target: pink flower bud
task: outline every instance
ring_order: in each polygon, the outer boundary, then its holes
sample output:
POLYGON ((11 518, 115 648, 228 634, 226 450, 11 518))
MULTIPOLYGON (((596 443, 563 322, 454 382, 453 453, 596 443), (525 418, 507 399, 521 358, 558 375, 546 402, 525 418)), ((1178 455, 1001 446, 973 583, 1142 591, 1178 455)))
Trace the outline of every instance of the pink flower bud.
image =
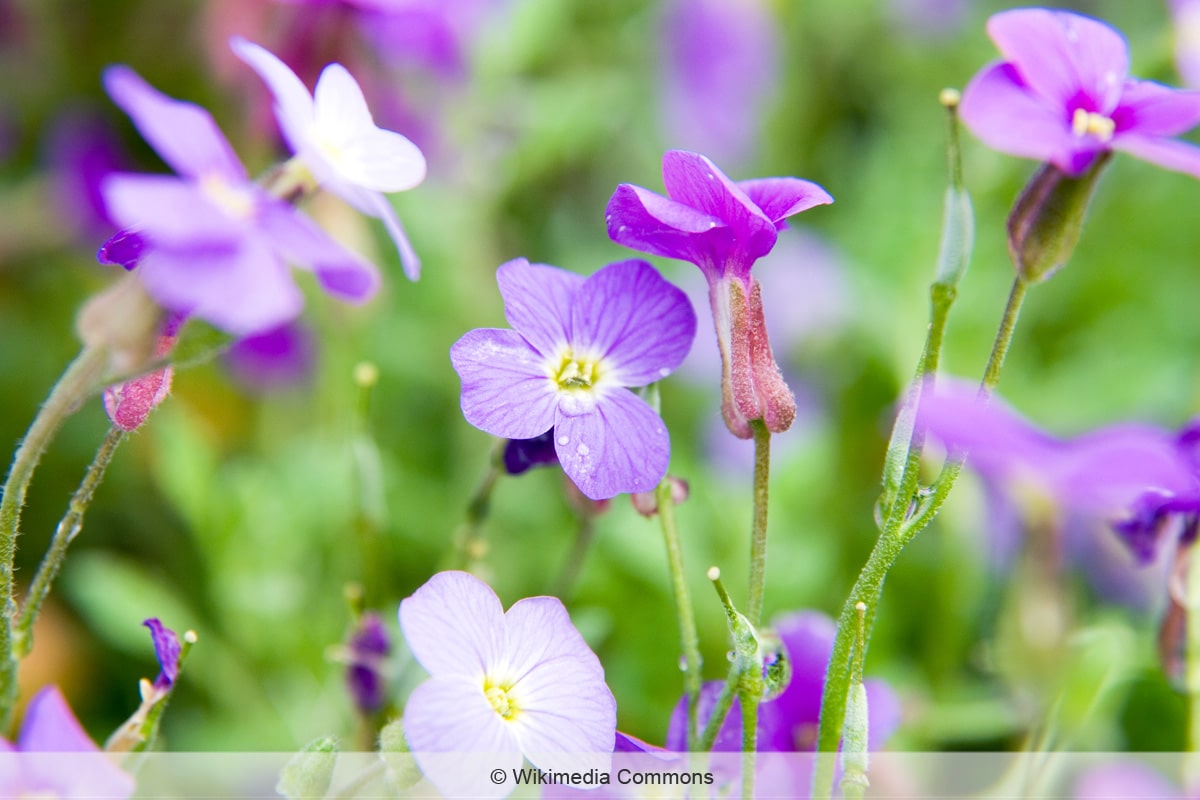
MULTIPOLYGON (((104 390, 103 397, 106 412, 113 423, 129 433, 141 426, 149 414, 169 393, 174 368, 168 366, 134 379, 108 387, 104 390)), ((175 344, 177 325, 169 325, 168 330, 160 336, 154 354, 157 359, 167 355, 175 344)))

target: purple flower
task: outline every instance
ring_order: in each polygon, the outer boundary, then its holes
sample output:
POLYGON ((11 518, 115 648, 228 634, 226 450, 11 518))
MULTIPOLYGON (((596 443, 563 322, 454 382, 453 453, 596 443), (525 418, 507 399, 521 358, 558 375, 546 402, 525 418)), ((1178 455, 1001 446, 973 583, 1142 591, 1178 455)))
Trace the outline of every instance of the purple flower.
POLYGON ((795 415, 795 402, 774 361, 764 322, 760 285, 749 273, 756 260, 772 250, 786 218, 814 206, 832 202, 832 198, 817 184, 794 178, 768 178, 734 183, 704 156, 684 151, 667 151, 662 162, 666 197, 636 186, 620 184, 608 204, 606 218, 610 237, 617 243, 655 255, 688 261, 700 267, 709 283, 709 295, 722 361, 723 414, 730 430, 741 438, 752 438, 749 422, 762 419, 771 432, 781 432, 789 427, 795 415))
POLYGON ((685 295, 643 261, 632 260, 608 265, 587 279, 557 268, 517 259, 501 266, 496 273, 508 320, 514 329, 473 329, 451 347, 451 360, 463 383, 461 406, 469 423, 491 434, 512 439, 532 439, 553 428, 555 452, 565 472, 586 497, 598 501, 625 492, 649 491, 665 476, 670 454, 669 437, 661 417, 627 387, 643 386, 667 377, 684 359, 695 336, 695 315, 685 295))
POLYGON ((92 741, 80 725, 57 687, 50 686, 43 689, 31 700, 26 710, 20 734, 15 747, 0 737, 0 793, 7 797, 126 798, 133 794, 135 787, 133 778, 118 768, 92 741))
POLYGON ((1176 67, 1186 85, 1193 88, 1200 87, 1200 0, 1170 0, 1169 4, 1174 25, 1175 53, 1176 67))
POLYGON ((528 439, 509 439, 506 443, 502 458, 505 471, 511 475, 519 475, 534 467, 558 464, 558 459, 554 437, 554 430, 552 429, 536 437, 528 439))
POLYGON ((160 672, 153 683, 153 687, 157 692, 165 693, 171 689, 178 676, 182 649, 179 638, 174 631, 164 626, 158 618, 148 618, 142 624, 150 629, 156 657, 160 665, 160 672))
POLYGON ((1073 797, 1077 800, 1145 800, 1149 798, 1156 800, 1184 800, 1188 796, 1176 787, 1149 765, 1133 761, 1117 761, 1092 768, 1078 777, 1074 785, 1073 797))
POLYGON ((350 637, 347 648, 348 658, 346 678, 347 686, 357 708, 364 714, 370 714, 382 708, 387 699, 385 680, 382 669, 383 663, 391 652, 391 642, 387 630, 378 614, 370 612, 364 614, 350 637))
POLYGON ((965 90, 960 109, 964 123, 989 146, 1006 153, 1048 162, 1070 176, 1083 175, 1103 151, 1120 150, 1168 169, 1200 177, 1200 148, 1171 138, 1193 128, 1200 119, 1200 93, 1173 89, 1154 82, 1138 80, 1128 77, 1129 59, 1126 42, 1119 32, 1100 21, 1073 13, 1040 9, 1017 9, 991 16, 987 31, 1006 60, 990 65, 973 78, 965 90))
POLYGON ((513 790, 512 783, 495 784, 486 774, 496 768, 510 776, 526 757, 539 769, 585 772, 589 769, 607 770, 615 737, 616 703, 604 680, 603 667, 571 622, 558 598, 540 597, 522 599, 505 612, 498 597, 486 584, 465 572, 441 572, 401 603, 399 614, 402 631, 415 658, 432 677, 414 689, 404 709, 404 734, 420 769, 447 796, 503 797, 513 790), (461 753, 484 754, 487 758, 463 759, 461 753))
MULTIPOLYGON (((135 431, 144 423, 150 412, 160 404, 170 392, 174 368, 167 366, 123 383, 106 387, 103 392, 103 402, 106 413, 113 423, 127 432, 135 431)), ((155 358, 162 358, 169 354, 175 343, 181 320, 176 317, 169 320, 158 340, 153 354, 155 358)))
POLYGON ((301 384, 309 379, 313 371, 316 347, 311 331, 297 320, 239 340, 225 353, 224 364, 236 382, 249 392, 264 393, 279 390, 301 384))
POLYGON ((1018 483, 1036 485, 1071 511, 1107 518, 1140 562, 1153 562, 1171 524, 1182 523, 1184 539, 1193 538, 1200 507, 1200 476, 1192 427, 1178 435, 1154 426, 1128 422, 1111 426, 1068 440, 1057 439, 1033 426, 999 401, 981 399, 974 388, 962 382, 942 382, 923 395, 917 423, 952 450, 967 452, 970 463, 990 478, 1008 486, 1018 483))
POLYGON ((104 84, 113 101, 129 114, 141 134, 179 175, 110 175, 102 189, 110 215, 122 226, 136 232, 148 244, 138 263, 138 274, 148 293, 166 309, 199 317, 235 334, 250 335, 297 317, 304 301, 284 262, 288 260, 311 266, 324 290, 346 301, 361 302, 372 296, 378 285, 377 270, 333 241, 312 222, 289 205, 264 193, 254 184, 207 112, 194 105, 174 100, 154 90, 127 66, 108 68, 104 84))

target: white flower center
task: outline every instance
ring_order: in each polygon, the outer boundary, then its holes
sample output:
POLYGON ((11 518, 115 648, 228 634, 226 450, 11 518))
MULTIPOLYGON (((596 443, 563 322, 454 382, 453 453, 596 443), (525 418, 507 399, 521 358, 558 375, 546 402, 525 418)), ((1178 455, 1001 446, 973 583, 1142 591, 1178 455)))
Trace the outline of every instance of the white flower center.
POLYGON ((214 175, 208 175, 200 180, 200 187, 205 196, 219 208, 229 216, 240 221, 250 220, 254 215, 255 207, 255 201, 252 193, 244 188, 232 185, 222 177, 214 175))
POLYGON ((1072 131, 1076 136, 1082 137, 1089 134, 1093 135, 1103 142, 1108 143, 1113 137, 1115 123, 1111 118, 1094 112, 1089 112, 1079 107, 1074 113, 1072 120, 1072 131))

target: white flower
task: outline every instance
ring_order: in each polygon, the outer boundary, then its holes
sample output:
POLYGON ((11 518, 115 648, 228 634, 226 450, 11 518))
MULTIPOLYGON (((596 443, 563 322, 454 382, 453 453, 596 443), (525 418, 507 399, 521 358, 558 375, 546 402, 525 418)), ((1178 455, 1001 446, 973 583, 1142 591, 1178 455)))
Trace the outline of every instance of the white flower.
POLYGON ((333 62, 324 69, 311 95, 299 77, 277 57, 260 46, 236 36, 231 41, 232 51, 262 77, 275 97, 275 113, 284 136, 296 156, 305 164, 319 185, 337 195, 363 213, 382 219, 396 245, 406 274, 415 281, 421 265, 391 205, 382 193, 408 190, 419 184, 426 175, 426 161, 419 148, 403 135, 376 126, 357 81, 342 65, 333 62))

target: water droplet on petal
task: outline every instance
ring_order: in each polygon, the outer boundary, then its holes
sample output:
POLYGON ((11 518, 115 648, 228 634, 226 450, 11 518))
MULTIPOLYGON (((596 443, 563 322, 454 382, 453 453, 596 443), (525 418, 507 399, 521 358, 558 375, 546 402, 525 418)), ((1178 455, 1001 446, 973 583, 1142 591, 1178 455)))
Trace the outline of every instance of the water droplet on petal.
POLYGON ((569 442, 569 437, 565 436, 562 436, 557 439, 559 445, 566 446, 569 442))
POLYGON ((584 443, 580 443, 577 447, 577 454, 584 457, 588 456, 590 452, 590 448, 584 443))
POLYGON ((659 368, 658 373, 659 375, 664 378, 670 375, 670 368, 659 368))

